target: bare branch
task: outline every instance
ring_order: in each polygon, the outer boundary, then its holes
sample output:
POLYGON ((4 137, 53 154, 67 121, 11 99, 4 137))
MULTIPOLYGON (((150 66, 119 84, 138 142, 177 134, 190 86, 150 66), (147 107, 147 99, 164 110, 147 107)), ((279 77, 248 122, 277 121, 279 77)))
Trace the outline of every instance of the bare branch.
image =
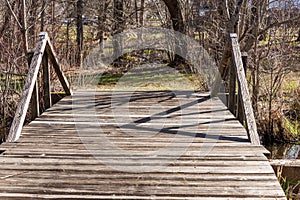
POLYGON ((8 6, 10 11, 15 19, 20 29, 22 29, 23 28, 17 17, 10 4, 8 0, 5 0, 7 4, 7 6, 8 6))
POLYGON ((259 32, 259 35, 261 35, 265 34, 268 30, 272 28, 281 26, 281 25, 296 21, 300 20, 300 16, 296 16, 298 17, 288 19, 280 22, 275 22, 271 24, 259 32))

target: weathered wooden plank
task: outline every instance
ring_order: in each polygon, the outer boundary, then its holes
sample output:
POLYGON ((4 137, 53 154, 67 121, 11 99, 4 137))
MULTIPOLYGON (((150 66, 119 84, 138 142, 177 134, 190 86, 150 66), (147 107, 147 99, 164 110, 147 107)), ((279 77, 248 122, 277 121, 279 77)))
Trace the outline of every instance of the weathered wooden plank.
MULTIPOLYGON (((162 178, 165 180, 175 180, 198 181, 231 181, 229 180, 236 181, 270 181, 277 180, 275 176, 271 173, 261 174, 262 173, 256 174, 212 174, 206 173, 208 174, 203 174, 165 173, 163 174, 159 172, 139 173, 126 173, 122 172, 106 173, 86 173, 84 172, 72 173, 65 171, 56 171, 55 174, 57 178, 62 179, 66 178, 75 179, 83 178, 88 179, 110 179, 114 180, 121 179, 138 179, 141 177, 147 180, 162 180, 162 178)), ((27 171, 1 170, 0 175, 0 179, 4 180, 8 178, 16 178, 14 177, 21 178, 39 178, 37 177, 48 179, 53 179, 54 171, 27 171)))
POLYGON ((43 34, 45 35, 40 35, 39 42, 34 53, 32 61, 25 84, 24 89, 21 96, 19 105, 18 105, 14 119, 12 124, 10 130, 7 140, 9 142, 13 142, 17 141, 21 134, 22 129, 23 125, 32 95, 37 78, 40 66, 42 61, 43 53, 46 47, 47 41, 47 34, 43 34))
MULTIPOLYGON (((47 149, 43 149, 43 150, 20 148, 20 149, 12 151, 8 150, 3 154, 6 155, 16 155, 28 157, 28 155, 35 156, 39 155, 37 156, 43 157, 47 155, 48 156, 84 156, 84 157, 93 155, 101 157, 124 157, 129 155, 130 151, 126 152, 112 153, 112 151, 104 151, 100 149, 91 151, 89 151, 85 149, 73 149, 75 148, 70 149, 64 148, 66 149, 53 149, 55 148, 47 149)), ((260 157, 262 154, 262 152, 253 152, 249 153, 248 151, 244 151, 236 153, 235 152, 237 151, 231 151, 227 152, 221 151, 212 151, 207 155, 203 154, 204 158, 206 156, 216 156, 223 157, 230 156, 233 154, 236 156, 241 156, 239 157, 245 156, 245 160, 247 156, 255 156, 260 157)), ((189 151, 182 154, 181 157, 184 156, 194 157, 199 156, 201 157, 201 151, 197 150, 198 151, 189 151)), ((138 154, 137 153, 133 156, 140 157, 144 157, 147 152, 146 150, 144 153, 142 152, 138 154)), ((161 153, 160 157, 166 157, 171 156, 167 153, 163 154, 164 153, 161 153)), ((269 165, 268 161, 265 165, 269 165)))
MULTIPOLYGON (((197 161, 224 161, 222 162, 231 161, 267 161, 266 157, 257 154, 241 156, 237 155, 228 155, 224 156, 220 155, 214 155, 208 154, 210 155, 203 156, 183 155, 181 156, 176 160, 181 161, 188 161, 192 160, 197 161)), ((13 153, 8 152, 9 154, 2 155, 7 159, 14 158, 19 158, 26 159, 30 158, 47 159, 61 159, 61 155, 57 154, 57 155, 44 154, 36 155, 31 155, 17 154, 17 152, 11 152, 13 153)), ((76 160, 85 159, 89 160, 90 159, 96 159, 91 155, 86 154, 86 155, 71 156, 65 155, 64 159, 76 160)), ((105 156, 109 159, 116 159, 116 160, 120 158, 120 156, 116 155, 117 156, 111 155, 110 155, 105 156)), ((137 156, 134 158, 139 159, 144 159, 144 160, 148 159, 152 159, 148 157, 150 156, 137 156)), ((160 156, 160 159, 170 159, 170 156, 160 156)), ((132 157, 121 156, 125 159, 132 159, 132 157)), ((230 173, 229 176, 231 176, 230 173)))
MULTIPOLYGON (((87 136, 91 135, 92 136, 104 130, 109 136, 111 134, 120 135, 125 132, 123 131, 135 133, 137 137, 140 132, 140 134, 147 133, 161 133, 159 132, 166 133, 167 130, 172 131, 183 130, 193 131, 193 133, 212 133, 214 132, 219 135, 242 135, 247 137, 247 132, 243 129, 241 127, 233 126, 222 127, 222 126, 218 127, 214 127, 214 129, 207 129, 210 127, 198 126, 194 126, 187 129, 177 126, 173 126, 165 127, 165 129, 159 128, 161 129, 153 129, 155 130, 147 129, 135 129, 129 126, 122 126, 106 125, 100 126, 99 124, 93 125, 92 123, 89 127, 88 124, 85 126, 79 126, 82 128, 86 128, 81 130, 84 135, 87 136), (101 129, 96 130, 100 127, 101 129)), ((78 133, 76 127, 72 127, 77 124, 58 124, 52 123, 54 124, 38 123, 31 123, 32 128, 24 130, 24 134, 30 134, 34 135, 39 132, 39 128, 41 134, 59 135, 63 133, 67 135, 73 135, 78 133), (50 128, 58 132, 53 132, 50 130, 46 130, 50 128)))
MULTIPOLYGON (((220 110, 214 112, 220 112, 220 115, 218 115, 206 113, 200 114, 202 113, 190 113, 190 115, 184 117, 186 119, 195 119, 196 117, 196 120, 201 119, 207 119, 207 120, 211 118, 218 119, 222 119, 226 120, 230 119, 234 120, 235 119, 232 115, 227 112, 220 110)), ((81 117, 91 118, 89 117, 106 118, 125 117, 125 116, 120 113, 112 114, 107 113, 107 114, 102 113, 96 114, 98 113, 92 114, 87 114, 89 113, 83 114, 77 115, 81 117)), ((40 118, 48 118, 46 117, 53 118, 61 117, 70 118, 75 118, 74 113, 53 113, 49 111, 40 116, 40 118)), ((183 118, 179 115, 168 114, 164 115, 151 116, 151 119, 156 119, 175 118, 183 118)), ((126 116, 132 118, 148 118, 149 116, 150 115, 140 114, 130 114, 126 116)))
MULTIPOLYGON (((114 125, 117 123, 111 122, 104 122, 99 120, 87 121, 61 121, 57 121, 53 120, 53 121, 39 119, 39 120, 32 121, 31 124, 39 124, 58 125, 89 125, 93 126, 108 125, 114 125)), ((212 122, 202 123, 196 124, 187 124, 185 125, 190 125, 215 128, 219 127, 220 128, 225 127, 229 127, 233 128, 234 127, 238 128, 242 126, 241 124, 237 123, 231 123, 233 124, 218 122, 216 123, 212 122)), ((154 127, 156 126, 161 128, 162 124, 158 122, 151 122, 147 123, 135 124, 134 123, 130 124, 125 122, 121 122, 117 124, 119 125, 117 126, 128 126, 127 128, 130 126, 134 126, 138 127, 138 125, 142 127, 143 126, 149 126, 154 127)), ((175 121, 175 122, 166 123, 163 125, 168 126, 173 126, 175 127, 179 125, 184 125, 185 124, 179 123, 175 121)), ((182 130, 186 130, 183 127, 182 130)))
POLYGON ((153 127, 158 126, 162 128, 164 127, 167 128, 169 127, 171 129, 172 125, 175 129, 176 126, 183 131, 187 131, 192 129, 197 130, 198 127, 209 127, 214 128, 218 127, 222 128, 231 127, 242 127, 242 125, 236 121, 230 120, 225 121, 224 119, 212 119, 209 121, 205 119, 184 119, 178 118, 173 119, 169 118, 161 119, 152 119, 151 117, 142 119, 131 119, 129 122, 128 117, 120 117, 112 119, 90 118, 82 118, 79 116, 67 119, 59 118, 40 118, 35 120, 32 124, 38 124, 36 123, 45 124, 72 124, 81 125, 88 124, 96 126, 101 124, 102 126, 107 125, 113 125, 117 124, 120 128, 135 129, 135 127, 140 127, 144 126, 153 127), (116 119, 119 121, 123 121, 119 123, 116 123, 116 119), (163 126, 161 122, 161 121, 163 121, 163 126))
POLYGON ((274 166, 281 166, 292 167, 296 167, 300 168, 300 160, 293 160, 283 159, 285 160, 281 159, 280 160, 278 159, 271 159, 270 162, 271 165, 274 166))
MULTIPOLYGON (((28 158, 33 157, 46 158, 56 156, 64 156, 68 157, 70 155, 75 155, 85 157, 89 157, 93 154, 99 156, 107 157, 112 158, 126 157, 130 156, 131 151, 125 152, 120 152, 119 154, 115 153, 111 153, 108 151, 101 151, 101 149, 89 151, 79 147, 77 148, 53 149, 49 150, 49 148, 45 148, 45 150, 35 150, 31 148, 21 148, 17 150, 12 151, 8 150, 2 155, 6 157, 12 157, 18 157, 16 156, 28 158)), ((190 150, 189 152, 183 153, 180 156, 179 160, 184 160, 188 159, 195 160, 205 160, 204 157, 208 160, 237 160, 237 161, 241 160, 245 161, 250 160, 257 160, 267 161, 263 154, 257 150, 251 153, 247 153, 245 150, 240 153, 234 154, 234 150, 223 153, 221 150, 215 150, 201 156, 201 150, 195 151, 190 150)), ((146 155, 147 151, 145 151, 138 154, 133 155, 137 158, 148 158, 150 159, 148 155, 146 155)), ((167 153, 162 155, 161 153, 160 158, 166 158, 171 157, 167 153)), ((266 162, 266 163, 267 166, 270 163, 266 162)))
POLYGON ((134 167, 142 168, 146 170, 152 170, 157 172, 166 173, 182 173, 199 174, 203 173, 218 174, 222 173, 239 174, 275 174, 271 166, 266 165, 232 166, 190 166, 192 165, 186 166, 161 166, 156 164, 142 165, 138 162, 126 163, 122 164, 121 161, 116 161, 114 162, 110 160, 102 160, 108 165, 101 165, 99 160, 99 164, 93 165, 89 164, 81 165, 66 165, 68 164, 50 165, 51 164, 46 165, 42 163, 28 164, 24 163, 4 164, 0 165, 0 170, 21 170, 42 171, 46 170, 53 171, 69 171, 74 173, 78 171, 83 172, 104 173, 112 173, 116 170, 111 170, 111 166, 116 166, 120 169, 124 168, 124 171, 134 167))
MULTIPOLYGON (((91 199, 108 200, 112 199, 129 200, 149 200, 154 199, 154 196, 148 196, 140 195, 142 196, 130 195, 110 195, 112 196, 104 195, 83 195, 65 194, 67 195, 60 194, 62 195, 56 194, 43 194, 25 193, 21 193, 15 192, 17 193, 0 193, 0 196, 11 199, 11 198, 34 199, 40 198, 47 199, 91 199)), ((160 200, 212 200, 210 199, 217 200, 225 200, 229 198, 227 197, 195 197, 191 196, 187 197, 183 197, 161 196, 155 196, 155 199, 160 200)), ((235 200, 268 200, 274 200, 274 197, 266 197, 262 196, 260 197, 248 197, 250 198, 244 197, 233 197, 230 199, 235 200)), ((276 199, 281 200, 286 200, 286 198, 284 197, 276 197, 276 199)))
POLYGON ((282 191, 274 189, 274 187, 268 188, 254 189, 250 187, 222 187, 202 188, 201 190, 196 186, 186 186, 188 187, 180 186, 165 187, 149 186, 126 186, 121 187, 112 185, 104 189, 102 185, 96 186, 82 185, 75 189, 66 185, 60 185, 60 188, 56 187, 42 186, 39 187, 34 184, 28 186, 28 188, 24 188, 23 186, 12 186, 2 187, 5 192, 10 193, 16 193, 20 192, 24 193, 47 194, 62 194, 85 195, 141 195, 148 196, 155 195, 153 198, 157 196, 162 196, 167 197, 171 196, 186 197, 195 197, 199 196, 206 197, 228 197, 226 198, 235 197, 265 197, 269 198, 273 197, 285 197, 282 191))
POLYGON ((238 40, 237 34, 231 34, 230 37, 231 37, 232 47, 232 51, 234 58, 234 64, 235 64, 238 81, 240 91, 243 104, 243 111, 244 109, 246 123, 249 134, 250 141, 254 144, 259 146, 260 142, 259 136, 257 132, 257 126, 256 124, 252 106, 251 104, 251 100, 248 87, 246 78, 243 66, 242 57, 239 45, 238 40))
MULTIPOLYGON (((245 116, 244 117, 243 103, 242 101, 240 88, 239 87, 238 96, 239 98, 237 100, 237 118, 241 124, 244 124, 245 116)), ((248 66, 247 56, 248 56, 246 52, 242 52, 242 59, 245 76, 247 73, 247 64, 248 66)))
MULTIPOLYGON (((242 156, 238 156, 223 155, 225 156, 217 155, 209 155, 204 158, 205 157, 193 156, 189 156, 183 155, 177 160, 194 160, 198 161, 207 160, 223 160, 225 163, 227 160, 232 161, 238 160, 239 161, 243 160, 246 161, 268 161, 263 157, 258 155, 244 156, 242 159, 242 156)), ((90 154, 91 155, 85 154, 87 155, 79 155, 71 154, 73 155, 65 154, 37 154, 27 155, 23 154, 13 154, 5 155, 5 157, 10 158, 20 158, 27 159, 25 158, 53 159, 70 159, 74 160, 83 159, 92 159, 95 157, 94 156, 90 154)), ((116 159, 116 160, 120 159, 120 156, 115 156, 105 155, 109 159, 116 159)), ((4 176, 8 174, 4 174, 10 170, 2 170, 1 173, 4 176)), ((147 156, 140 156, 136 158, 144 159, 147 159, 147 156)), ((170 157, 166 156, 161 156, 161 159, 170 159, 170 157)), ((275 181, 275 177, 273 173, 269 173, 269 175, 273 177, 275 181)), ((235 174, 228 174, 228 176, 233 177, 235 177, 235 174)), ((130 159, 130 157, 128 157, 122 156, 123 159, 130 159)), ((246 178, 247 176, 244 177, 245 174, 242 174, 238 176, 246 178)), ((12 170, 8 173, 14 173, 14 170, 12 170)), ((221 173, 220 175, 217 175, 217 177, 222 177, 221 173)), ((106 158, 104 154, 103 158, 106 158)), ((248 174, 251 175, 256 175, 254 174, 248 174)), ((28 173, 31 171, 27 171, 28 173)), ((114 175, 116 174, 115 172, 114 175)))
MULTIPOLYGON (((182 137, 178 136, 177 138, 173 137, 163 134, 157 134, 153 138, 151 134, 148 138, 143 132, 144 137, 140 136, 137 132, 135 137, 131 137, 135 135, 133 135, 129 138, 125 136, 120 137, 116 136, 109 136, 97 134, 91 135, 74 136, 66 135, 64 138, 64 135, 49 135, 51 136, 45 135, 41 136, 37 135, 21 137, 19 145, 28 145, 32 144, 39 143, 39 145, 51 144, 55 144, 59 145, 64 144, 68 144, 73 145, 71 144, 79 145, 85 143, 95 143, 101 139, 105 138, 108 141, 112 142, 116 144, 140 144, 144 143, 146 145, 159 145, 168 144, 172 143, 181 145, 190 144, 193 146, 213 144, 216 147, 232 147, 241 148, 250 146, 248 142, 234 142, 228 143, 222 142, 218 142, 217 139, 213 140, 209 140, 209 135, 207 135, 207 138, 194 138, 182 137), (161 137, 160 135, 164 135, 166 137, 161 137)), ((7 147, 18 146, 16 145, 10 144, 7 143, 0 146, 3 147, 7 147)), ((258 149, 264 149, 264 146, 258 146, 252 145, 258 149)), ((227 136, 225 135, 220 135, 220 140, 227 136)), ((240 136, 240 138, 246 138, 246 136, 240 136)), ((239 137, 234 135, 232 138, 239 137)), ((228 136, 228 141, 230 138, 228 136)))
MULTIPOLYGON (((45 158, 13 158, 5 157, 5 159, 0 159, 1 165, 14 164, 16 163, 21 164, 29 164, 36 165, 34 164, 49 165, 98 165, 102 162, 94 158, 86 159, 56 159, 44 157, 45 158)), ((179 158, 171 162, 172 166, 203 166, 201 167, 210 166, 226 167, 233 166, 249 166, 247 167, 256 166, 266 166, 266 160, 261 161, 255 160, 250 161, 248 160, 208 160, 200 159, 202 160, 182 160, 179 158)), ((162 158, 156 157, 157 158, 149 157, 141 158, 127 157, 121 165, 137 165, 142 164, 146 166, 159 165, 163 159, 166 159, 167 157, 162 158), (138 161, 138 164, 134 163, 138 161)), ((116 159, 115 163, 120 163, 116 159)), ((110 163, 114 163, 113 159, 110 163)), ((172 159, 171 157, 168 158, 172 159)))
MULTIPOLYGON (((179 136, 176 139, 173 135, 172 139, 171 139, 166 136, 163 139, 159 140, 149 140, 145 139, 145 135, 144 137, 136 137, 138 138, 131 137, 134 139, 129 139, 124 136, 120 137, 110 136, 105 136, 105 139, 108 141, 117 143, 123 140, 134 143, 143 142, 147 143, 152 142, 162 143, 169 144, 177 142, 180 140, 183 143, 187 143, 193 141, 193 143, 197 143, 207 145, 216 146, 221 145, 219 146, 223 145, 226 147, 227 144, 231 144, 233 145, 237 143, 238 142, 248 144, 249 140, 248 141, 247 136, 239 136, 223 135, 219 135, 217 139, 215 135, 208 135, 207 137, 191 138, 179 136)), ((80 137, 81 142, 88 144, 90 143, 89 141, 93 142, 93 139, 95 143, 98 139, 103 139, 104 137, 99 138, 101 137, 94 135, 96 136, 88 136, 84 137, 84 136, 80 137)), ((71 137, 70 140, 72 140, 68 143, 67 141, 68 137, 64 140, 62 142, 58 142, 58 144, 66 144, 64 143, 72 144, 79 144, 79 141, 73 140, 71 137)), ((13 147, 10 145, 3 144, 3 148, 8 147, 13 147)), ((26 143, 30 144, 31 142, 25 139, 24 143, 26 143)), ((49 141, 50 144, 55 142, 60 139, 56 139, 58 140, 53 140, 53 142, 49 141)), ((47 142, 40 142, 43 144, 47 144, 47 142)), ((34 136, 29 139, 34 140, 34 136)), ((38 142, 42 139, 37 139, 37 143, 38 142)), ((51 140, 50 136, 49 138, 44 138, 51 140)))
MULTIPOLYGON (((97 132, 78 135, 76 131, 69 133, 67 131, 55 133, 54 134, 49 131, 41 131, 40 135, 38 131, 36 131, 30 135, 30 130, 28 133, 24 133, 24 137, 20 137, 20 142, 43 141, 43 143, 47 143, 52 141, 44 141, 50 139, 55 142, 59 142, 63 143, 68 140, 72 143, 79 139, 88 139, 99 138, 99 131, 97 132), (25 140, 22 139, 25 138, 25 140)), ((139 131, 133 132, 126 132, 132 134, 133 138, 126 138, 126 136, 117 133, 117 130, 107 132, 107 139, 115 141, 120 141, 124 140, 128 141, 137 142, 141 141, 150 142, 169 142, 174 140, 172 138, 164 137, 162 135, 161 139, 151 139, 147 140, 147 134, 149 135, 148 138, 154 134, 158 136, 165 134, 164 131, 156 132, 146 132, 139 131), (141 134, 141 136, 138 135, 141 134)), ((234 132, 230 133, 230 130, 224 130, 219 132, 218 133, 219 139, 226 140, 226 136, 228 140, 235 138, 243 140, 245 141, 240 143, 248 144, 248 139, 246 135, 245 137, 245 132, 234 132)), ((192 142, 196 143, 203 142, 203 138, 211 139, 208 135, 204 135, 210 133, 206 130, 200 131, 198 130, 194 130, 200 132, 196 134, 192 142)), ((190 138, 181 138, 182 143, 190 141, 190 138)), ((224 143, 226 142, 219 141, 218 143, 224 143)), ((175 129, 174 133, 177 131, 175 129)), ((235 142, 231 144, 236 144, 235 142)), ((107 130, 102 130, 105 131, 107 130)))
POLYGON ((247 187, 251 188, 256 187, 267 189, 273 188, 277 186, 277 184, 274 180, 266 181, 267 180, 261 181, 257 180, 255 181, 251 181, 243 180, 239 181, 227 180, 222 181, 214 180, 188 180, 180 179, 174 180, 169 180, 162 176, 160 180, 156 179, 147 179, 142 176, 138 179, 139 178, 128 178, 124 179, 120 178, 115 178, 110 177, 101 179, 88 179, 84 177, 78 178, 73 178, 65 177, 61 180, 58 176, 56 179, 50 178, 42 178, 37 176, 35 179, 30 178, 21 178, 18 176, 14 176, 5 179, 5 183, 3 180, 2 182, 0 178, 0 186, 6 187, 6 182, 8 182, 12 185, 16 186, 20 186, 33 185, 35 182, 35 185, 46 185, 50 186, 61 185, 67 185, 71 188, 77 188, 81 185, 92 187, 95 185, 98 187, 107 188, 107 184, 122 187, 127 186, 136 186, 143 187, 147 186, 168 187, 180 187, 178 186, 186 187, 190 186, 191 187, 197 186, 198 187, 203 187, 203 191, 207 188, 210 189, 213 187, 219 187, 226 186, 224 189, 227 187, 236 187, 238 188, 243 187, 247 187))

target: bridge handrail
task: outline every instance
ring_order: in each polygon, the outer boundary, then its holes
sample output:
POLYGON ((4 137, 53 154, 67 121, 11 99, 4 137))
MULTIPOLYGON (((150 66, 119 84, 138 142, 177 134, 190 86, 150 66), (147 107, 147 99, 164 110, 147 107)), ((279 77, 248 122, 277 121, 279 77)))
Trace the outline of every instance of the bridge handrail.
POLYGON ((66 94, 67 95, 71 95, 72 92, 69 86, 69 84, 61 69, 60 65, 55 54, 54 49, 46 32, 42 32, 39 36, 39 40, 33 55, 27 77, 25 83, 15 115, 13 122, 10 129, 9 134, 6 140, 8 142, 16 142, 19 138, 21 134, 23 126, 29 106, 31 101, 33 107, 34 117, 37 117, 39 114, 39 97, 38 84, 37 82, 39 70, 41 65, 43 66, 44 96, 45 109, 51 108, 52 104, 51 100, 50 79, 50 69, 48 64, 49 60, 50 60, 62 86, 66 94))
POLYGON ((229 84, 229 91, 228 104, 229 110, 234 114, 235 112, 241 122, 241 123, 246 125, 248 136, 252 144, 256 145, 260 145, 260 141, 258 133, 253 110, 248 86, 241 52, 238 40, 238 37, 236 33, 230 34, 232 51, 232 55, 229 84), (236 101, 236 82, 238 82, 238 88, 237 103, 236 101))

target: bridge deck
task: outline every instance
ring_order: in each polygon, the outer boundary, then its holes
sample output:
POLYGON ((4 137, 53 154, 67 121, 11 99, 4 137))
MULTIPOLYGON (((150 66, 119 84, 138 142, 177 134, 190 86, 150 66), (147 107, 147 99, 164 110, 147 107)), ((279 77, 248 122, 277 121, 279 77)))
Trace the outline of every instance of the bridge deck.
POLYGON ((174 94, 170 92, 117 92, 112 95, 110 92, 97 92, 95 101, 91 92, 77 92, 73 97, 67 97, 24 128, 21 137, 17 143, 6 143, 0 146, 3 152, 0 158, 0 197, 18 199, 22 198, 35 199, 41 198, 74 199, 229 199, 286 199, 267 159, 263 154, 266 150, 259 146, 254 146, 249 143, 245 129, 231 114, 219 99, 211 100, 203 94, 198 96, 181 93, 174 94))

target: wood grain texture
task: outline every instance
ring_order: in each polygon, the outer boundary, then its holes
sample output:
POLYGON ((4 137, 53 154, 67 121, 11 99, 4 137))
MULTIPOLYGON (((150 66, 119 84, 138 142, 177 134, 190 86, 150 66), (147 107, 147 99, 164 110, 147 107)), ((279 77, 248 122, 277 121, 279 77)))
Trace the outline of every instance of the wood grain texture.
POLYGON ((17 143, 5 143, 0 146, 0 150, 4 151, 0 157, 0 197, 6 199, 126 199, 198 199, 285 199, 284 194, 267 159, 264 155, 267 151, 260 145, 254 145, 249 142, 246 130, 218 99, 211 102, 207 99, 198 101, 206 95, 187 96, 183 95, 173 96, 171 92, 137 92, 133 93, 120 91, 114 93, 116 100, 112 102, 112 93, 107 91, 98 91, 91 100, 89 92, 75 92, 73 96, 66 97, 44 113, 33 122, 23 128, 22 134, 17 143), (172 143, 174 151, 187 146, 179 157, 163 151, 159 156, 148 156, 151 152, 164 149, 172 143), (124 170, 116 170, 110 166, 116 166, 130 168, 154 168, 161 165, 165 160, 172 160, 168 164, 153 171, 141 171, 131 172, 124 170), (112 111, 116 103, 124 103, 124 99, 131 99, 128 106, 131 109, 128 114, 112 111), (113 151, 100 145, 103 134, 108 142, 117 147, 120 151, 113 151), (131 126, 123 126, 113 121, 120 117, 125 123, 136 122, 131 126), (185 99, 187 106, 183 106, 178 111, 178 101, 185 99), (204 156, 198 154, 212 147, 204 156), (89 112, 91 107, 95 108, 95 113, 89 112), (177 132, 180 126, 183 132, 177 132), (85 112, 80 112, 81 107, 85 112), (133 157, 132 152, 136 152, 133 157))
POLYGON ((32 57, 30 67, 23 91, 21 95, 20 101, 17 108, 13 122, 11 126, 9 134, 5 141, 10 142, 15 142, 19 139, 23 126, 31 99, 31 108, 32 114, 31 119, 33 120, 40 115, 40 113, 47 109, 51 107, 52 103, 51 98, 50 77, 49 61, 48 56, 50 56, 50 60, 52 61, 55 71, 67 95, 71 95, 71 90, 68 82, 61 69, 47 33, 42 31, 39 36, 39 41, 32 57), (40 109, 39 94, 38 75, 41 64, 43 65, 43 99, 44 105, 42 106, 42 110, 40 109))
POLYGON ((39 42, 34 53, 27 77, 22 94, 21 95, 20 102, 17 108, 16 112, 15 117, 11 126, 9 134, 7 140, 9 142, 13 142, 17 141, 20 136, 22 129, 23 125, 32 95, 37 79, 38 74, 40 65, 41 65, 43 55, 47 42, 47 35, 45 34, 46 35, 41 35, 39 39, 39 42))
POLYGON ((260 144, 260 141, 259 136, 257 132, 257 126, 256 124, 250 97, 249 90, 247 83, 247 81, 243 65, 242 56, 239 45, 238 41, 237 34, 231 34, 232 51, 233 55, 234 65, 235 65, 238 82, 241 99, 242 106, 244 113, 244 115, 250 139, 253 144, 258 145, 260 144))

